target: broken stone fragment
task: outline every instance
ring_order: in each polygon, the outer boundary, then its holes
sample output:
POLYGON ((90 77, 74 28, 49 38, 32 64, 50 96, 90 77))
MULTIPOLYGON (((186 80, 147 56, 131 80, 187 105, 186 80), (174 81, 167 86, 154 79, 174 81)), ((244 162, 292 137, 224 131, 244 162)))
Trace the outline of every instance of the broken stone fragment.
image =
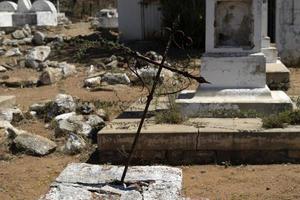
POLYGON ((32 40, 33 44, 38 45, 43 45, 45 41, 45 36, 42 32, 38 31, 34 33, 33 38, 32 40))
POLYGON ((58 64, 58 68, 60 68, 62 70, 63 74, 64 77, 68 77, 73 75, 77 73, 77 71, 75 65, 69 64, 65 62, 60 63, 58 64))
POLYGON ((37 61, 42 62, 46 60, 50 54, 51 52, 51 48, 48 46, 37 46, 30 50, 28 54, 26 55, 26 59, 34 60, 37 61))
POLYGON ((17 123, 23 120, 24 118, 24 116, 22 112, 19 108, 0 108, 0 120, 4 120, 9 122, 12 123, 17 123))
POLYGON ((74 99, 71 95, 63 94, 58 94, 55 98, 53 107, 57 110, 57 113, 65 113, 72 112, 76 111, 76 103, 74 99))
POLYGON ((26 37, 25 32, 24 34, 23 30, 17 30, 12 33, 12 37, 15 39, 22 39, 26 37))
POLYGON ((107 112, 103 109, 98 109, 97 111, 96 109, 96 114, 104 120, 107 121, 109 120, 109 116, 107 112))
POLYGON ((118 84, 122 84, 129 85, 131 83, 129 78, 128 77, 125 73, 107 73, 103 75, 102 80, 102 81, 107 83, 108 84, 113 85, 118 84))
POLYGON ((86 123, 90 125, 93 129, 94 130, 97 132, 102 129, 105 125, 105 123, 103 119, 97 115, 89 115, 88 114, 86 123))
POLYGON ((54 142, 44 137, 39 136, 28 133, 21 133, 23 134, 19 134, 14 140, 15 147, 17 152, 24 152, 31 155, 42 156, 49 154, 55 150, 57 146, 54 142))
POLYGON ((89 102, 79 102, 77 105, 76 112, 81 114, 84 115, 88 115, 94 112, 95 110, 95 105, 93 103, 89 102))
POLYGON ((20 52, 19 48, 11 48, 13 49, 9 49, 5 54, 6 57, 18 56, 22 55, 21 50, 20 52))
POLYGON ((45 69, 44 70, 41 74, 39 78, 39 84, 42 85, 50 85, 55 83, 59 81, 63 78, 63 74, 62 69, 58 68, 55 68, 49 67, 45 69))
POLYGON ((86 143, 84 139, 77 135, 71 133, 68 138, 66 143, 63 147, 63 152, 70 155, 74 155, 80 153, 86 147, 86 143))
POLYGON ((6 72, 8 70, 6 68, 0 65, 0 73, 6 72))
POLYGON ((26 59, 25 62, 25 67, 34 69, 38 69, 40 64, 41 63, 37 61, 32 59, 26 59))
POLYGON ((92 132, 92 127, 88 124, 84 122, 84 117, 81 115, 76 115, 75 111, 71 113, 68 113, 60 115, 54 118, 53 123, 53 127, 55 130, 55 135, 56 137, 60 137, 72 133, 78 134, 87 137, 89 137, 91 132, 92 132))
POLYGON ((105 69, 110 70, 119 68, 118 67, 118 60, 113 60, 113 61, 105 65, 105 69))
POLYGON ((98 77, 94 77, 85 79, 84 82, 84 87, 87 88, 97 88, 101 86, 101 78, 100 76, 98 77))

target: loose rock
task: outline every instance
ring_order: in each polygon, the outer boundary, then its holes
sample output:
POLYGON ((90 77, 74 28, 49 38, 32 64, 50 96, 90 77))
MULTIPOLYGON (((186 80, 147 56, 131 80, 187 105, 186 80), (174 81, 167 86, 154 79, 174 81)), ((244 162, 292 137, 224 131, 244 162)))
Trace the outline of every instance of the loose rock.
POLYGON ((107 121, 109 120, 109 116, 107 112, 103 109, 98 109, 96 112, 96 114, 104 120, 107 121))
POLYGON ((49 85, 53 84, 57 82, 63 78, 63 74, 62 69, 58 68, 55 68, 49 67, 45 69, 44 70, 41 74, 39 78, 39 84, 42 85, 49 85))
POLYGON ((73 75, 77 73, 77 71, 75 65, 72 65, 65 62, 61 62, 63 63, 59 63, 58 66, 61 70, 62 70, 63 74, 64 77, 68 77, 73 75))
POLYGON ((86 147, 86 143, 85 143, 84 139, 79 136, 74 134, 70 134, 68 138, 66 143, 63 148, 64 153, 71 155, 74 155, 79 153, 86 147))
POLYGON ((78 103, 76 111, 81 114, 86 115, 88 115, 94 112, 95 110, 95 105, 93 103, 89 102, 81 102, 79 103, 78 103))
POLYGON ((127 85, 130 84, 130 80, 126 74, 124 73, 107 73, 103 75, 102 80, 102 81, 107 83, 108 84, 112 85, 117 84, 123 84, 127 85))
POLYGON ((26 55, 26 59, 33 60, 41 62, 45 61, 47 59, 51 52, 51 48, 47 46, 37 46, 39 47, 35 47, 29 51, 30 52, 26 55))
POLYGON ((4 120, 12 123, 17 123, 23 120, 24 118, 24 116, 21 110, 17 108, 0 108, 0 120, 4 120))
POLYGON ((15 39, 22 39, 26 37, 25 32, 24 34, 23 30, 17 30, 12 33, 12 37, 15 39))
POLYGON ((84 122, 84 117, 81 115, 76 115, 75 111, 71 113, 68 113, 60 115, 54 118, 54 123, 55 135, 56 137, 60 137, 72 133, 78 134, 87 137, 89 137, 91 132, 92 132, 92 127, 88 124, 84 122))
POLYGON ((87 88, 97 88, 101 86, 101 77, 91 77, 93 78, 88 78, 84 80, 84 87, 87 88))
POLYGON ((58 113, 67 113, 76 111, 76 105, 75 101, 72 96, 64 94, 58 94, 55 98, 53 107, 57 112, 58 113))
POLYGON ((105 123, 103 119, 97 115, 89 115, 87 119, 86 123, 90 125, 93 129, 94 130, 97 132, 102 129, 105 125, 105 123))
POLYGON ((19 152, 19 151, 27 153, 31 155, 43 156, 49 154, 55 150, 57 146, 54 142, 46 138, 28 133, 23 133, 19 135, 14 139, 14 143, 17 151, 19 152))
POLYGON ((18 56, 22 55, 21 50, 20 52, 19 48, 14 48, 9 50, 5 53, 6 58, 7 57, 18 56))
POLYGON ((37 31, 37 33, 36 31, 33 37, 32 42, 36 45, 43 45, 44 44, 45 36, 42 32, 37 31))

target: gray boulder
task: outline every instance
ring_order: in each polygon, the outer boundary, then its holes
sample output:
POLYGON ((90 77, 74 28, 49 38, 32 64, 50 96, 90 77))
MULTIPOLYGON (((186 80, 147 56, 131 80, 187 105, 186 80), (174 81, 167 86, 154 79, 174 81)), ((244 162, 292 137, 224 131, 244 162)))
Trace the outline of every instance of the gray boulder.
POLYGON ((126 74, 124 73, 107 73, 103 75, 102 80, 102 81, 107 83, 108 84, 112 85, 117 84, 123 84, 127 85, 130 84, 130 80, 126 74))
POLYGON ((93 78, 88 78, 84 80, 84 87, 87 88, 96 88, 101 86, 101 77, 91 77, 93 78))
POLYGON ((34 69, 38 69, 40 64, 40 62, 32 59, 26 59, 25 62, 25 67, 34 69))
POLYGON ((44 69, 42 73, 40 74, 39 79, 39 84, 42 85, 50 85, 55 83, 59 81, 63 78, 63 74, 62 69, 58 68, 55 68, 49 67, 45 69, 44 69))
POLYGON ((37 46, 30 50, 28 54, 26 55, 26 59, 33 60, 41 62, 45 61, 47 59, 51 52, 51 48, 48 46, 37 46))
POLYGON ((44 137, 39 136, 28 133, 21 133, 23 134, 19 134, 14 140, 14 143, 17 151, 24 152, 31 155, 44 156, 51 153, 51 152, 55 151, 55 150, 57 146, 54 142, 44 137))
POLYGON ((80 153, 86 147, 86 143, 84 139, 77 135, 71 133, 68 138, 66 143, 63 148, 63 152, 70 155, 74 155, 80 153))
POLYGON ((93 130, 97 130, 95 131, 97 132, 102 129, 105 125, 105 123, 103 119, 97 115, 89 115, 87 118, 87 119, 86 123, 90 125, 93 129, 93 130))
POLYGON ((33 36, 32 42, 36 45, 43 45, 45 41, 45 35, 41 32, 37 31, 33 36))
POLYGON ((74 99, 71 95, 63 94, 59 94, 55 97, 54 104, 56 110, 57 108, 58 113, 67 113, 76 111, 76 103, 74 99))
POLYGON ((26 36, 23 30, 17 30, 12 33, 12 37, 15 39, 22 39, 26 37, 26 36))
POLYGON ((78 134, 87 137, 89 137, 91 132, 92 132, 92 127, 88 124, 84 122, 84 117, 81 115, 76 115, 75 111, 71 113, 68 113, 60 115, 54 118, 53 124, 54 126, 55 132, 55 136, 58 137, 59 137, 72 133, 78 134))
POLYGON ((58 64, 58 68, 60 68, 62 70, 63 74, 64 77, 68 77, 73 75, 77 73, 77 71, 75 65, 69 64, 65 62, 60 63, 58 64))

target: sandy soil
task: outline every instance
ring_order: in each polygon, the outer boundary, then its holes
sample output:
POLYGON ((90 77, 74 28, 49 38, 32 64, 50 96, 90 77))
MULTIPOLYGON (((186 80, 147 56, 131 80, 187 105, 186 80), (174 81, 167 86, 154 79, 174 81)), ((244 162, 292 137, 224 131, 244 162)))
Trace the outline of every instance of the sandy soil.
POLYGON ((208 198, 211 200, 277 200, 293 200, 300 199, 300 169, 299 165, 264 165, 262 166, 242 166, 225 168, 224 166, 197 166, 183 167, 184 181, 184 191, 185 195, 193 200, 201 200, 201 198, 208 198))

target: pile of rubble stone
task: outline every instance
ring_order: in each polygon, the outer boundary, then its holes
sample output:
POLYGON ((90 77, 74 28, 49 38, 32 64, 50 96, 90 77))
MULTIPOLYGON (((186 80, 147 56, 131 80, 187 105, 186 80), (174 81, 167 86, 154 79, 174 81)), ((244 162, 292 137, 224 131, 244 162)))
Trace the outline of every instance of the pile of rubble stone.
POLYGON ((24 153, 36 156, 43 156, 51 153, 57 150, 67 154, 77 154, 81 152, 94 142, 98 131, 102 129, 105 125, 105 120, 109 120, 107 114, 103 109, 97 109, 93 103, 89 102, 83 102, 69 95, 63 94, 58 94, 54 100, 37 103, 30 106, 28 112, 24 113, 18 108, 0 108, 0 152, 7 152, 1 156, 8 156, 12 153, 24 153), (53 130, 53 135, 48 137, 55 139, 53 141, 50 139, 13 127, 24 120, 35 120, 43 120, 46 124, 45 127, 53 130), (63 141, 62 145, 54 142, 54 141, 63 141))
MULTIPOLYGON (((126 85, 131 85, 129 84, 138 85, 143 83, 146 84, 151 84, 157 74, 158 68, 153 65, 139 60, 135 60, 135 62, 140 62, 135 65, 139 67, 135 71, 135 73, 126 71, 124 67, 125 63, 123 58, 119 56, 113 56, 103 59, 103 61, 96 66, 91 66, 88 72, 88 77, 84 81, 84 87, 88 89, 94 89, 102 86, 109 85, 121 84, 126 85), (98 71, 104 68, 106 72, 100 72, 98 71), (109 71, 120 71, 118 72, 111 72, 109 71)), ((162 61, 162 56, 153 51, 148 51, 150 52, 145 53, 145 56, 159 63, 162 61)), ((169 78, 173 77, 173 73, 167 70, 163 70, 160 77, 160 83, 169 78)))
POLYGON ((40 74, 39 78, 29 81, 24 84, 24 80, 22 83, 16 83, 12 84, 6 80, 10 77, 0 80, 0 84, 5 85, 9 87, 19 87, 20 85, 23 87, 41 85, 49 85, 55 83, 60 80, 67 77, 77 74, 76 66, 65 62, 50 61, 48 59, 51 53, 51 48, 60 44, 64 42, 64 38, 60 35, 56 36, 47 36, 39 31, 34 31, 28 26, 24 26, 23 28, 15 31, 10 34, 13 39, 4 38, 1 43, 2 47, 0 49, 0 56, 9 57, 15 57, 19 60, 14 64, 9 64, 5 63, 0 65, 0 74, 9 70, 13 70, 15 66, 29 68, 37 70, 40 74), (27 45, 21 49, 20 46, 22 45, 27 45))

